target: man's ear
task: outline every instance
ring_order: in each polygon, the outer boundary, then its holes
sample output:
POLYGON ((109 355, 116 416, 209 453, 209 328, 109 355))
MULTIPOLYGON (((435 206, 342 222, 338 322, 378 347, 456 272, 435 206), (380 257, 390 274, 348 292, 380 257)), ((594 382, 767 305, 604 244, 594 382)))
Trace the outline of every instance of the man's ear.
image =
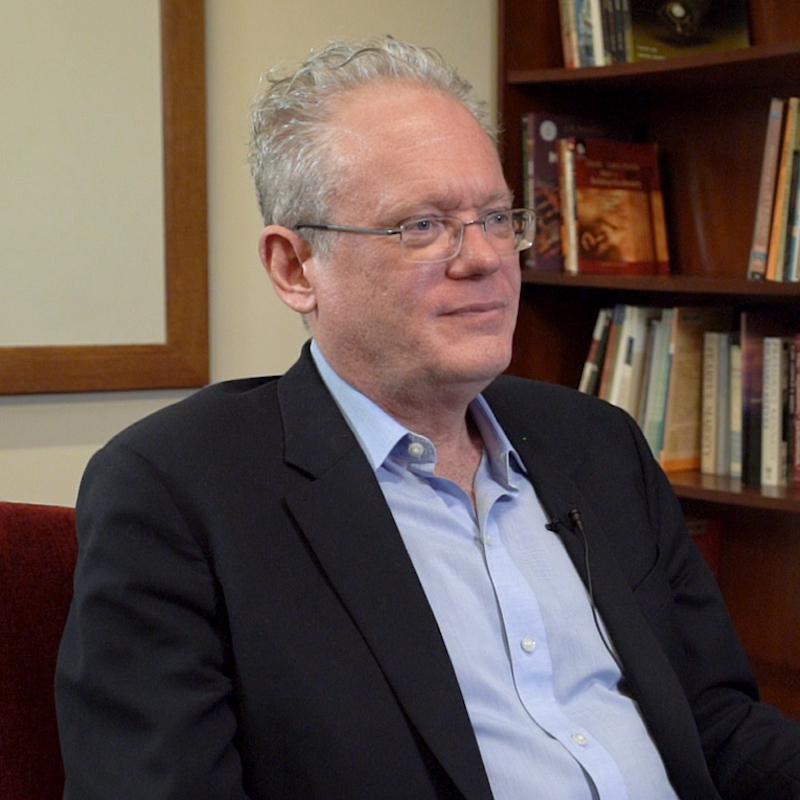
POLYGON ((309 283, 304 268, 304 262, 311 258, 311 247, 295 231, 278 225, 269 225, 263 231, 259 240, 259 254, 277 294, 286 305, 304 315, 310 314, 316 307, 316 298, 313 286, 309 283))

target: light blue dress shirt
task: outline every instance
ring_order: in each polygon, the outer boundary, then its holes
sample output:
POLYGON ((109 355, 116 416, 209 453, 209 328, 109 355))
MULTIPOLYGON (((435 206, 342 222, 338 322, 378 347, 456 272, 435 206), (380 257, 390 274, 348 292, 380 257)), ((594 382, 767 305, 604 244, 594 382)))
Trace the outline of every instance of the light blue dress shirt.
POLYGON ((322 376, 372 466, 433 611, 452 662, 496 800, 528 798, 562 800, 674 800, 676 796, 635 701, 619 689, 622 675, 596 629, 588 594, 559 538, 545 528, 546 517, 517 455, 482 396, 469 407, 486 449, 475 482, 475 503, 456 483, 435 475, 436 455, 432 441, 407 429, 337 375, 327 363, 315 342, 311 352, 322 376))

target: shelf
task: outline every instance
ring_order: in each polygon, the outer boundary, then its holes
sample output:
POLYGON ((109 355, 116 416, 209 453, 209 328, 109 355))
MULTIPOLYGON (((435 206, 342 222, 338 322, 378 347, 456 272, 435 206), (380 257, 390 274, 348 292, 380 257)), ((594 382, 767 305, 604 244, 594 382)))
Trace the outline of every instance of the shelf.
POLYGON ((668 473, 668 477, 676 494, 680 498, 752 508, 793 513, 800 513, 800 489, 793 487, 750 486, 742 484, 741 480, 726 476, 704 475, 697 471, 668 473))
POLYGON ((733 302, 754 301, 759 302, 800 300, 800 282, 759 281, 708 276, 650 276, 596 275, 538 272, 522 269, 522 284, 558 287, 566 289, 600 289, 623 292, 652 293, 704 296, 716 298, 730 298, 733 302))
POLYGON ((751 87, 774 83, 776 76, 792 76, 800 72, 800 45, 796 42, 768 45, 758 45, 740 49, 684 56, 656 61, 644 61, 600 67, 591 67, 575 69, 555 68, 508 71, 507 84, 518 86, 551 85, 587 85, 597 89, 634 82, 638 85, 649 85, 669 88, 678 85, 682 88, 715 85, 724 72, 726 85, 738 83, 751 87))

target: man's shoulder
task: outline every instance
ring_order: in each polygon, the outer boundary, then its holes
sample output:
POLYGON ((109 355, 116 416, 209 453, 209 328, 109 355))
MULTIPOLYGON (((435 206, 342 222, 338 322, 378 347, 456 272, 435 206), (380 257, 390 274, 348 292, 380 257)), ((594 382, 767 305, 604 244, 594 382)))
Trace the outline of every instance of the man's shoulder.
POLYGON ((137 449, 142 446, 184 443, 197 439, 212 441, 219 437, 236 435, 236 431, 253 424, 261 424, 277 412, 276 389, 279 376, 265 376, 225 381, 209 385, 176 402, 148 415, 117 434, 111 442, 132 446, 137 449))
POLYGON ((501 375, 483 392, 492 407, 506 407, 510 409, 529 410, 566 417, 570 417, 575 414, 593 416, 612 417, 618 413, 618 409, 595 397, 582 393, 575 389, 558 384, 528 379, 507 375, 501 375))

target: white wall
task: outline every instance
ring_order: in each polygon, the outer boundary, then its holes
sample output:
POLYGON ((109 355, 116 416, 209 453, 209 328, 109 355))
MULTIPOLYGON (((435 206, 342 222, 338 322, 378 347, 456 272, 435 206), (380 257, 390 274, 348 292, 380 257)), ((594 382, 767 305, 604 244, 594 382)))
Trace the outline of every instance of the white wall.
MULTIPOLYGON (((492 0, 348 0, 339 3, 328 0, 206 0, 210 271, 211 373, 213 381, 247 375, 283 372, 294 360, 305 337, 301 322, 275 298, 257 259, 256 245, 260 224, 246 162, 248 107, 261 75, 278 62, 291 65, 303 60, 309 49, 338 38, 358 38, 386 33, 438 48, 474 85, 481 96, 495 103, 496 3, 492 0)), ((177 391, 0 397, 0 500, 73 504, 81 474, 89 456, 114 433, 142 416, 187 394, 177 391)))

